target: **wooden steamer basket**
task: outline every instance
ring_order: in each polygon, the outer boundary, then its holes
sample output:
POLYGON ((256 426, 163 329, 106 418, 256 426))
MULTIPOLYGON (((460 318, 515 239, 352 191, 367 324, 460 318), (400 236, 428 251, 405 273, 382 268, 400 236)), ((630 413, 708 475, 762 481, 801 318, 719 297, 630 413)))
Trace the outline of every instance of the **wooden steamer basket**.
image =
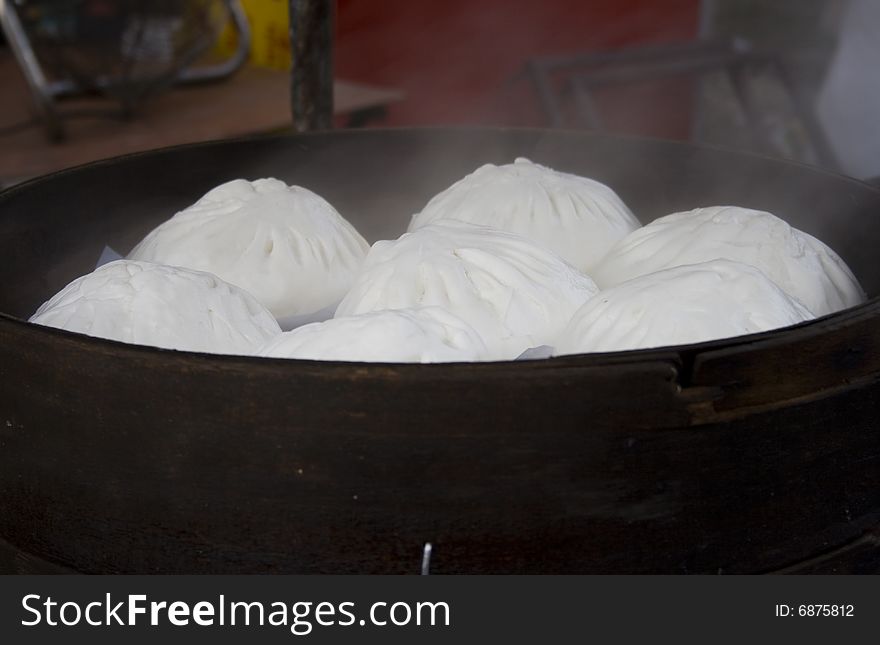
POLYGON ((326 363, 206 355, 126 345, 28 324, 23 320, 71 279, 92 269, 105 243, 125 253, 150 229, 224 180, 275 176, 323 194, 371 240, 397 236, 429 197, 484 162, 506 163, 518 156, 601 180, 614 187, 642 220, 702 205, 733 204, 770 210, 831 245, 844 257, 872 297, 880 294, 880 191, 862 183, 795 164, 685 144, 555 131, 484 129, 340 132, 194 145, 101 162, 32 181, 0 194, 0 470, 0 535, 6 546, 6 569, 96 572, 418 573, 425 542, 433 544, 432 573, 880 571, 880 302, 875 298, 861 306, 786 330, 699 345, 522 362, 428 365, 326 363))

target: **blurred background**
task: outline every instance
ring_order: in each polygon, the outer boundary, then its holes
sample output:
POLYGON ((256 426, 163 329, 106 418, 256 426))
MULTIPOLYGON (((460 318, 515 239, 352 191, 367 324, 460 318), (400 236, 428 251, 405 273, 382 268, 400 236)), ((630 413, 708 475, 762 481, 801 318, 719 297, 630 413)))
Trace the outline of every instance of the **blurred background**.
MULTIPOLYGON (((590 129, 707 143, 793 159, 869 180, 880 175, 880 131, 874 119, 880 111, 880 87, 874 71, 880 61, 880 45, 874 35, 880 26, 880 2, 874 0, 581 0, 335 0, 334 127, 394 127, 460 124, 590 129)), ((290 130, 290 49, 288 0, 0 0, 0 89, 0 186, 92 160, 174 144, 290 130)))

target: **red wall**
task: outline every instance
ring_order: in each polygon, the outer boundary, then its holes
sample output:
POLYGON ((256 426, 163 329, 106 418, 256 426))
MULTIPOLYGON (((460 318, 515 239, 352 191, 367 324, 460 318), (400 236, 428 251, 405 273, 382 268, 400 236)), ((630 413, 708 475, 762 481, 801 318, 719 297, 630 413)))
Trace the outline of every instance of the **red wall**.
MULTIPOLYGON (((519 75, 529 57, 572 53, 694 38, 697 27, 700 0, 467 0, 338 0, 336 72, 340 78, 400 88, 408 94, 406 100, 390 108, 386 125, 462 123, 541 124, 542 120, 530 83, 519 75)), ((656 100, 673 122, 681 121, 675 102, 654 93, 656 100)), ((666 128, 681 128, 681 122, 666 128)))

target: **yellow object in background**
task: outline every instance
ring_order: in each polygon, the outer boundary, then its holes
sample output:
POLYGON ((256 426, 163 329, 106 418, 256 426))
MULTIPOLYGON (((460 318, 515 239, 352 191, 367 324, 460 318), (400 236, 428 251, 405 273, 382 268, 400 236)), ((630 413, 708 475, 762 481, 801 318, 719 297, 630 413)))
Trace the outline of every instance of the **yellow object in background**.
MULTIPOLYGON (((240 0, 250 25, 251 33, 251 46, 249 62, 253 65, 289 71, 291 62, 289 31, 289 11, 288 0, 240 0)), ((223 57, 231 56, 237 49, 237 35, 231 26, 227 25, 218 40, 215 50, 223 57)))

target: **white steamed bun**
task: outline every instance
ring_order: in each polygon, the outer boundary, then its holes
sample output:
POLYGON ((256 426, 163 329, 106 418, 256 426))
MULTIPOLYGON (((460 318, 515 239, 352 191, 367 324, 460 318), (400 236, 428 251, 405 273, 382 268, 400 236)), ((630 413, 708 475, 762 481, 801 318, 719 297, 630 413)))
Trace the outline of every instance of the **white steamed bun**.
POLYGON ((797 299, 818 317, 858 304, 864 300, 864 293, 855 278, 841 258, 829 247, 812 236, 791 227, 778 217, 766 212, 731 206, 695 209, 662 217, 632 233, 616 244, 591 274, 601 288, 606 288, 636 277, 675 266, 699 263, 721 258, 749 264, 759 269, 788 294, 797 299))
POLYGON ((248 293, 208 273, 138 261, 120 260, 105 265, 73 281, 38 309, 30 322, 117 341, 180 350, 227 354, 252 354, 257 347, 282 332, 273 316, 248 293))
POLYGON ((438 306, 461 318, 478 332, 489 348, 489 358, 493 360, 513 359, 529 348, 550 343, 563 328, 576 310, 598 291, 592 280, 556 255, 518 235, 452 220, 442 220, 405 234, 397 240, 376 242, 369 253, 362 273, 338 307, 336 317, 349 316, 380 310, 430 306, 438 306))
POLYGON ((415 230, 440 219, 454 219, 504 230, 521 235, 555 252, 574 266, 588 273, 593 265, 601 259, 614 243, 641 225, 611 188, 595 180, 553 170, 519 157, 514 163, 500 166, 486 164, 431 199, 421 212, 413 216, 409 230, 415 230))
POLYGON ((369 246, 359 233, 323 198, 303 187, 289 186, 277 179, 259 179, 252 182, 238 178, 214 188, 194 204, 160 225, 132 250, 128 258, 207 271, 250 292, 285 325, 288 319, 305 316, 336 305, 348 289, 359 270, 369 246))
POLYGON ((310 324, 282 334, 269 341, 256 352, 261 356, 322 360, 378 362, 416 362, 420 363, 477 361, 485 358, 488 353, 486 346, 475 330, 453 315, 437 307, 380 311, 310 324))
POLYGON ((556 355, 626 350, 694 343, 760 332, 803 322, 814 317, 808 309, 780 289, 758 269, 741 263, 724 260, 716 260, 704 263, 680 266, 637 277, 601 292, 578 311, 556 342, 556 355))

